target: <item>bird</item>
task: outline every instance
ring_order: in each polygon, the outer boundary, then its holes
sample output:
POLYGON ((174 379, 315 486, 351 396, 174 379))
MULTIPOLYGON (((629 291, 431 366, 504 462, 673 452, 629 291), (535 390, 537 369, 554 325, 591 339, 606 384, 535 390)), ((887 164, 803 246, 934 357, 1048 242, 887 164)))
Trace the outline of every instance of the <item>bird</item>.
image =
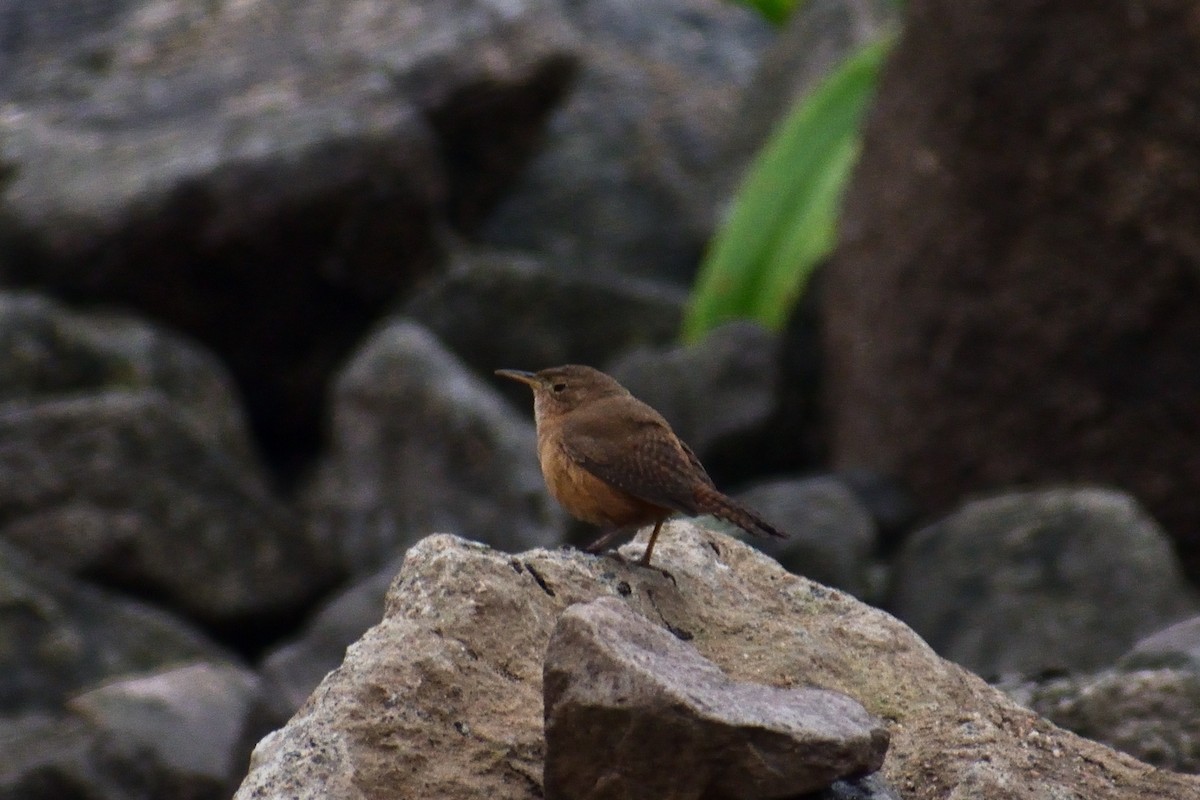
POLYGON ((691 516, 710 514, 754 535, 787 538, 785 534, 749 508, 720 492, 691 448, 680 439, 660 413, 637 398, 611 376, 587 365, 569 364, 532 372, 510 369, 495 370, 496 375, 526 384, 533 390, 538 459, 549 492, 570 515, 607 531, 586 550, 600 553, 609 542, 629 529, 654 524, 640 564, 647 567, 664 521, 675 513, 691 516))

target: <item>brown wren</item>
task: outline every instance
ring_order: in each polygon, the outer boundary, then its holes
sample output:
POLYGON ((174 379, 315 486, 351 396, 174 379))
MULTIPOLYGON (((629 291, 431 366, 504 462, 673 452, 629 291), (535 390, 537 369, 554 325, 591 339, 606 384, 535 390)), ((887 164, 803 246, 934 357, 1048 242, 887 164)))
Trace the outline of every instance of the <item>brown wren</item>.
POLYGON ((673 513, 695 516, 708 513, 750 533, 783 538, 787 536, 752 511, 719 491, 692 450, 680 440, 660 413, 636 398, 611 376, 586 365, 566 365, 537 371, 497 370, 497 375, 528 384, 533 389, 538 452, 541 469, 550 493, 574 517, 609 530, 586 549, 597 553, 622 532, 653 523, 654 527, 640 562, 647 567, 662 524, 673 513))

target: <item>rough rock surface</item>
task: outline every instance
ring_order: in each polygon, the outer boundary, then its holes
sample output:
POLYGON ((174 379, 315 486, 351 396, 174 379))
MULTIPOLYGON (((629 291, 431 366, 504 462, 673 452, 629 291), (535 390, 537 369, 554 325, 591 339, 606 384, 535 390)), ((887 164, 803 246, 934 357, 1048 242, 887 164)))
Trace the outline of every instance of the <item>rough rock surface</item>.
POLYGON ((581 67, 569 98, 548 118, 545 146, 483 225, 481 235, 489 243, 547 254, 561 268, 583 271, 613 270, 689 283, 712 223, 713 209, 725 199, 711 194, 705 181, 723 137, 736 121, 735 104, 775 31, 752 10, 718 0, 578 0, 561 4, 581 43, 578 51, 581 67))
MULTIPOLYGON (((813 686, 848 694, 891 724, 892 741, 882 772, 904 800, 993 797, 1009 800, 1045 800, 1074 796, 1097 800, 1159 800, 1200 794, 1200 779, 1162 771, 1052 726, 958 666, 941 659, 904 624, 843 594, 784 572, 774 561, 734 540, 687 523, 671 523, 657 546, 664 572, 576 552, 537 550, 513 556, 443 534, 414 545, 389 595, 385 618, 349 649, 344 664, 326 678, 288 725, 258 743, 249 774, 235 796, 240 800, 327 798, 534 798, 542 796, 543 731, 542 668, 545 649, 558 618, 572 604, 609 596, 621 597, 637 612, 686 639, 732 678, 780 687, 813 686)), ((630 556, 642 549, 644 538, 624 550, 630 556)))
POLYGON ((1142 636, 1194 612, 1197 604, 1166 536, 1129 496, 1117 492, 1095 489, 1051 489, 1010 494, 968 503, 961 510, 911 536, 895 563, 891 610, 921 634, 940 654, 986 676, 1030 675, 1052 670, 1091 670, 1111 663, 1142 636))
POLYGON ((128 676, 73 697, 67 706, 129 753, 130 760, 141 759, 144 769, 153 771, 160 796, 227 798, 245 769, 244 759, 248 744, 262 732, 255 719, 261 699, 261 681, 252 671, 229 664, 193 663, 147 675, 128 676))
POLYGON ((875 593, 870 569, 877 538, 875 525, 864 506, 847 486, 834 476, 804 479, 779 479, 756 484, 736 496, 789 535, 783 540, 752 539, 739 532, 734 534, 776 559, 789 571, 848 592, 860 598, 872 597, 875 593))
POLYGON ((708 798, 779 798, 825 789, 838 779, 876 771, 882 763, 888 740, 887 727, 853 699, 839 693, 813 688, 782 688, 732 681, 715 665, 660 625, 633 611, 618 597, 606 597, 569 607, 559 619, 546 650, 544 676, 546 755, 544 777, 545 796, 556 800, 649 797, 677 800, 708 798))
POLYGON ((342 567, 354 575, 374 572, 414 542, 434 532, 451 530, 513 551, 561 540, 560 512, 547 495, 537 461, 534 430, 494 390, 469 371, 426 329, 403 318, 391 320, 367 341, 338 378, 333 395, 332 447, 306 500, 316 537, 336 553, 342 567))
MULTIPOLYGON (((513 253, 459 250, 454 268, 423 286, 403 305, 403 313, 426 326, 467 364, 488 377, 497 368, 538 369, 568 363, 582 363, 602 367, 618 354, 636 346, 664 344, 678 335, 686 295, 673 287, 623 276, 565 271, 544 260, 513 253)), ((528 401, 528 389, 506 385, 508 396, 528 401)))
POLYGON ((263 476, 210 441, 188 414, 155 390, 103 393, 26 403, 10 403, 0 408, 0 536, 61 568, 162 601, 209 624, 232 626, 292 612, 329 582, 330 570, 297 517, 272 494, 263 476))
POLYGON ((215 3, 192 0, 83 0, 79 3, 10 0, 0 12, 0 47, 8 58, 0 86, 0 271, 4 283, 48 287, 68 297, 130 305, 197 337, 224 357, 245 389, 252 416, 273 449, 313 446, 324 379, 401 290, 432 270, 441 256, 438 229, 450 220, 469 227, 525 162, 546 116, 563 95, 573 73, 573 37, 555 0, 405 0, 244 0, 215 3))
POLYGON ((402 558, 398 558, 370 576, 354 584, 327 602, 315 613, 297 638, 271 651, 261 662, 260 671, 264 681, 265 703, 273 719, 281 724, 287 720, 311 693, 325 675, 340 664, 347 648, 382 617, 387 589, 402 565, 402 558))
POLYGON ((59 708, 65 699, 87 685, 130 672, 140 672, 178 662, 202 659, 218 662, 231 661, 233 657, 178 619, 144 605, 83 584, 40 565, 8 543, 0 542, 0 659, 0 713, 59 708))
POLYGON ((1101 742, 1161 768, 1190 773, 1200 773, 1200 672, 1184 669, 1143 669, 1139 670, 1107 670, 1096 675, 1052 679, 1019 694, 1021 702, 1058 725, 1084 736, 1101 742))

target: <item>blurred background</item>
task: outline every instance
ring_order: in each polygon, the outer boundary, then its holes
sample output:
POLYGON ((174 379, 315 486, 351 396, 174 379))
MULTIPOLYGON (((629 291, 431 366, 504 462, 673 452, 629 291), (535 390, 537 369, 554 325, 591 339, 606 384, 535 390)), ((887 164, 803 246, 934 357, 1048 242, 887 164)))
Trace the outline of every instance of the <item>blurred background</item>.
POLYGON ((512 551, 588 540, 548 498, 537 466, 529 391, 493 378, 492 370, 586 363, 608 371, 664 414, 721 485, 793 535, 768 551, 789 569, 892 611, 939 650, 1059 723, 1169 769, 1200 772, 1200 218, 1200 10, 1183 0, 1113 3, 956 0, 0 0, 0 798, 225 798, 238 786, 254 741, 286 720, 382 610, 383 595, 411 543, 443 531, 512 551))

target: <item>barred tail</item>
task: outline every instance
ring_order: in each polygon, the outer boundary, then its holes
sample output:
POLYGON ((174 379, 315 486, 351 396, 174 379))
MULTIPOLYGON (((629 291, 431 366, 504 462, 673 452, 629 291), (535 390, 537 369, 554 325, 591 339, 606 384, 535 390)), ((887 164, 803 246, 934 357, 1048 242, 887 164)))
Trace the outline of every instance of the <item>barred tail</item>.
POLYGON ((763 519, 754 511, 728 497, 712 487, 704 486, 695 489, 695 499, 700 512, 709 514, 732 524, 753 535, 787 538, 785 534, 763 519))

